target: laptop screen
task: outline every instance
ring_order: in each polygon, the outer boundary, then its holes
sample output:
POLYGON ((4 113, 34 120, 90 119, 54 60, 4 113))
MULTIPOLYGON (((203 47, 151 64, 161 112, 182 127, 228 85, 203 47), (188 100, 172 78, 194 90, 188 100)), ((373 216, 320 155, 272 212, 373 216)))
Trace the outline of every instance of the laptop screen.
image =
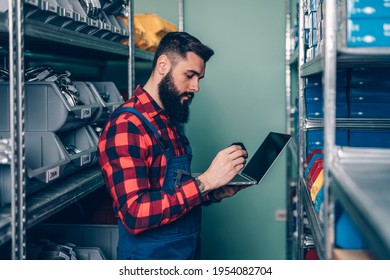
POLYGON ((291 135, 283 134, 274 132, 270 132, 266 138, 250 160, 245 167, 242 172, 243 173, 253 178, 258 182, 260 181, 270 168, 280 154, 291 138, 291 135))

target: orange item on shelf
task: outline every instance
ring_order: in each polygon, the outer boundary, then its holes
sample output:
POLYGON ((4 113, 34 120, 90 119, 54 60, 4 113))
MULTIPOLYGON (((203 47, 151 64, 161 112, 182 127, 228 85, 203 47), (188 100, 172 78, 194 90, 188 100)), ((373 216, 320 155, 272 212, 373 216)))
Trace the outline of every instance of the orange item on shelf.
POLYGON ((175 25, 162 18, 156 14, 152 13, 145 13, 143 14, 135 14, 134 16, 134 20, 138 20, 146 32, 150 32, 156 35, 161 38, 169 32, 173 32, 178 30, 177 29, 175 25))
MULTIPOLYGON (((136 18, 133 19, 134 29, 134 42, 136 46, 140 41, 146 32, 139 20, 136 18)), ((127 27, 128 25, 128 17, 122 15, 118 15, 117 18, 118 20, 122 20, 127 27)), ((128 43, 128 38, 125 39, 120 42, 125 45, 129 44, 128 43)))
POLYGON ((134 27, 134 40, 135 44, 140 41, 143 36, 145 35, 146 31, 141 23, 138 18, 134 17, 133 21, 134 27))
POLYGON ((147 13, 143 14, 134 14, 134 28, 136 29, 135 25, 140 26, 139 31, 144 30, 139 40, 135 42, 135 46, 141 49, 150 51, 155 52, 158 45, 163 36, 165 36, 167 33, 177 31, 177 29, 175 25, 171 23, 157 15, 152 13, 147 13))
MULTIPOLYGON (((134 30, 134 43, 137 48, 148 51, 155 52, 158 45, 163 36, 170 32, 173 32, 178 30, 176 26, 172 23, 162 18, 156 14, 150 13, 143 14, 135 14, 133 18, 134 30)), ((124 16, 118 16, 117 18, 122 21, 128 26, 128 18, 124 16)), ((123 40, 122 39, 121 44, 128 45, 128 38, 127 38, 123 40)))
POLYGON ((160 38, 154 34, 150 32, 146 32, 136 44, 135 42, 135 46, 143 50, 152 51, 150 52, 155 52, 160 41, 160 38))
POLYGON ((318 175, 312 185, 310 191, 311 198, 313 202, 314 202, 318 193, 323 186, 324 184, 324 171, 322 167, 318 175))

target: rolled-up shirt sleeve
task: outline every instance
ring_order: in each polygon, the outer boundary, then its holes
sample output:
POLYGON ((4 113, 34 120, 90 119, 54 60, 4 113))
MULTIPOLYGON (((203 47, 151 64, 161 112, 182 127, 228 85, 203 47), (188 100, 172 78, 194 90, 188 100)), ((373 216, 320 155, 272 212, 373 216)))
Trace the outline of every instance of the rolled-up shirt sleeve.
POLYGON ((180 188, 162 188, 166 163, 166 159, 157 140, 153 135, 148 134, 141 121, 134 114, 122 114, 117 118, 115 118, 108 123, 102 133, 98 145, 98 160, 106 186, 113 200, 113 208, 115 215, 119 218, 130 233, 136 234, 149 229, 172 222, 182 216, 194 207, 207 201, 201 194, 194 179, 184 182, 180 188))

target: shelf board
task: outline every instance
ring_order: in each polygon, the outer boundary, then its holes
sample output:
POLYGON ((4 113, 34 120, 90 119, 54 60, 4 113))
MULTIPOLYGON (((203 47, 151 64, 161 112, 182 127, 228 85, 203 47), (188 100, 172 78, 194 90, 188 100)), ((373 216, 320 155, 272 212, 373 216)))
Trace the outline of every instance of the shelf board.
MULTIPOLYGON (((78 54, 74 48, 89 50, 93 50, 106 55, 111 55, 128 56, 128 46, 120 44, 119 42, 115 42, 67 29, 57 26, 30 19, 25 19, 25 38, 27 47, 31 46, 37 48, 42 47, 42 40, 49 42, 54 42, 57 47, 57 54, 58 52, 58 43, 63 44, 62 46, 69 46, 74 54, 78 54)), ((47 44, 44 49, 47 50, 47 44)))
MULTIPOLYGON (((381 128, 386 129, 390 129, 390 119, 386 119, 364 118, 337 118, 336 121, 336 127, 339 128, 363 129, 373 129, 373 128, 377 129, 381 128)), ((314 119, 316 118, 309 118, 305 120, 305 125, 304 125, 306 129, 319 128, 324 127, 324 122, 322 118, 314 119)))
MULTIPOLYGON (((71 204, 79 200, 104 185, 104 183, 99 167, 95 165, 81 170, 76 173, 64 178, 44 189, 27 197, 26 202, 26 226, 28 230, 30 228, 67 207, 71 204)), ((10 207, 0 208, 0 246, 11 238, 11 220, 10 207)))
MULTIPOLYGON (((337 49, 337 67, 340 68, 367 67, 373 66, 378 67, 390 67, 390 48, 344 48, 346 47, 337 49)), ((323 69, 323 64, 322 55, 318 55, 318 56, 314 58, 301 66, 302 71, 301 74, 303 77, 319 73, 321 73, 323 69)))
POLYGON ((378 148, 356 147, 352 147, 346 146, 342 147, 338 146, 336 152, 337 156, 336 161, 342 163, 350 163, 359 162, 363 164, 382 163, 390 163, 390 148, 378 148))
POLYGON ((303 204, 307 214, 311 230, 314 238, 316 250, 318 255, 320 259, 325 259, 326 251, 325 245, 323 241, 325 237, 324 238, 323 226, 315 209, 308 190, 305 180, 301 177, 300 184, 300 189, 302 201, 303 204))
POLYGON ((321 56, 317 56, 308 62, 302 65, 301 70, 301 76, 303 77, 319 73, 321 73, 323 68, 322 62, 322 58, 321 56))
MULTIPOLYGON (((24 23, 24 33, 25 49, 38 54, 40 53, 57 55, 59 54, 83 59, 96 59, 97 57, 111 60, 128 58, 129 54, 129 49, 127 45, 123 45, 118 42, 111 41, 90 35, 42 22, 32 19, 26 19, 24 23)), ((0 37, 1 45, 8 46, 8 28, 6 24, 6 20, 2 21, 2 17, 0 14, 0 37)), ((136 48, 135 47, 134 52, 135 59, 145 61, 153 61, 154 53, 136 48)))
POLYGON ((390 48, 355 48, 339 47, 338 50, 338 55, 337 62, 341 64, 342 67, 365 66, 364 67, 374 66, 376 67, 381 66, 390 66, 390 48))
POLYGON ((149 51, 143 50, 136 48, 135 47, 134 54, 135 58, 140 60, 149 61, 153 61, 155 53, 149 51))
POLYGON ((389 187, 390 177, 390 158, 375 162, 371 161, 364 157, 360 160, 356 157, 351 161, 341 162, 337 161, 331 168, 331 176, 333 183, 331 186, 332 191, 367 239, 369 244, 370 251, 379 259, 390 259, 390 218, 389 214, 390 208, 390 191, 389 187))

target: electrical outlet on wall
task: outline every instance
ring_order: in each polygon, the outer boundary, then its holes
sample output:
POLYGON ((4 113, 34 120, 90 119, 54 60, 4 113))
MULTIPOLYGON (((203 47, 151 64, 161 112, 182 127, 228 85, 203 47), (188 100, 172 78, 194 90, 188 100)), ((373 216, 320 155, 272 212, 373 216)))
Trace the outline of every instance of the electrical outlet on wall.
POLYGON ((279 209, 275 211, 275 220, 279 222, 285 222, 287 218, 287 215, 286 210, 282 209, 279 209))

